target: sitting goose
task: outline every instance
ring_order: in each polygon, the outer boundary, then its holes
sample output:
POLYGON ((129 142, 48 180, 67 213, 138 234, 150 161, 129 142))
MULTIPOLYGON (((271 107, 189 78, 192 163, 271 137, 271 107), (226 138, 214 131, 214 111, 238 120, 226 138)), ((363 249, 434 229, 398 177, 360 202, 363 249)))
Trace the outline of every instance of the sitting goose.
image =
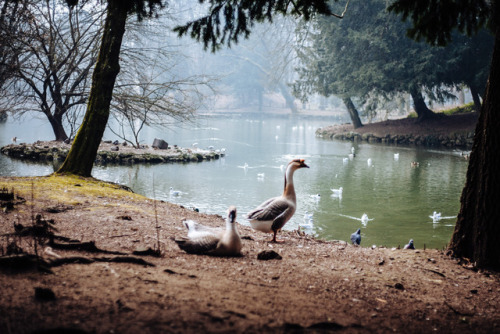
POLYGON ((254 210, 247 214, 247 217, 253 229, 267 233, 273 233, 273 237, 272 242, 283 242, 283 240, 277 240, 276 237, 277 233, 295 213, 296 207, 296 196, 293 181, 293 175, 296 170, 302 168, 310 168, 305 163, 303 159, 294 159, 288 165, 285 174, 284 191, 281 196, 271 198, 261 204, 254 210))
POLYGON ((241 239, 236 226, 236 218, 237 212, 236 207, 232 206, 228 208, 228 215, 226 221, 226 230, 205 226, 190 220, 183 222, 188 230, 187 238, 174 241, 178 244, 179 248, 190 254, 203 254, 219 256, 241 256, 241 250, 242 246, 241 239))

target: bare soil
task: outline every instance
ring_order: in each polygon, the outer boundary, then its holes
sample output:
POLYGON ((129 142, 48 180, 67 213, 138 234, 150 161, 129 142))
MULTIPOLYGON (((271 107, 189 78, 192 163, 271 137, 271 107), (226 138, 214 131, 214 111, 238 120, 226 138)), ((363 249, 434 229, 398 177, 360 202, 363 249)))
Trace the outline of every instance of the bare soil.
POLYGON ((366 124, 362 127, 354 129, 352 124, 333 125, 322 128, 322 131, 327 131, 333 133, 338 133, 355 131, 360 134, 365 134, 370 133, 378 137, 383 137, 387 135, 406 135, 410 134, 417 135, 446 135, 458 133, 471 132, 475 130, 478 114, 474 113, 457 114, 448 116, 438 113, 435 118, 428 119, 421 121, 415 118, 406 118, 366 124))
MULTIPOLYGON (((443 251, 425 249, 409 250, 351 246, 342 241, 322 241, 294 232, 282 232, 283 244, 269 243, 270 236, 251 230, 239 215, 239 230, 243 238, 243 257, 232 258, 190 255, 180 250, 171 238, 186 236, 181 219, 188 218, 210 226, 224 226, 223 217, 199 213, 165 202, 157 202, 101 182, 72 178, 42 177, 38 178, 0 178, 0 187, 14 188, 26 201, 17 203, 13 210, 0 214, 0 234, 6 234, 14 232, 14 223, 29 226, 32 214, 41 213, 45 219, 54 219, 57 234, 84 242, 95 241, 97 248, 129 254, 136 249, 154 248, 157 243, 156 217, 160 227, 161 257, 145 256, 140 257, 154 265, 109 262, 73 263, 51 268, 53 274, 32 270, 15 271, 2 266, 0 270, 0 333, 27 333, 70 329, 88 333, 234 332, 319 332, 335 330, 360 333, 406 332, 415 333, 500 333, 500 275, 495 272, 477 271, 471 266, 447 256, 443 251), (270 249, 281 255, 281 260, 257 260, 258 253, 270 249), (35 297, 35 288, 48 288, 54 293, 56 299, 35 297), (34 201, 31 201, 31 181, 34 201)), ((60 257, 110 258, 109 254, 52 249, 60 257)), ((33 238, 4 237, 0 242, 4 253, 8 242, 14 241, 25 251, 33 253, 33 238)), ((56 259, 45 247, 37 248, 42 257, 48 261, 56 259)))
POLYGON ((416 333, 500 333, 500 273, 474 269, 472 264, 452 258, 443 251, 427 249, 408 250, 352 246, 342 241, 322 241, 294 231, 282 232, 283 244, 269 243, 270 236, 251 230, 239 212, 238 227, 243 238, 243 256, 234 258, 189 255, 180 250, 172 239, 187 235, 181 221, 186 218, 211 226, 224 226, 223 217, 205 214, 165 202, 155 202, 114 185, 91 179, 52 176, 33 178, 0 178, 0 188, 13 188, 25 201, 17 199, 13 209, 0 213, 0 248, 3 254, 13 242, 26 252, 34 253, 33 237, 4 236, 14 232, 14 224, 31 225, 31 217, 39 212, 45 220, 54 219, 58 235, 85 242, 94 241, 98 249, 126 254, 121 255, 83 251, 37 248, 38 252, 48 263, 76 257, 93 260, 86 264, 81 261, 50 268, 53 273, 41 272, 34 267, 27 267, 22 270, 0 265, 0 333, 146 333, 237 332, 254 333, 271 332, 314 333, 318 332, 375 333, 399 332, 416 333), (157 248, 159 239, 162 257, 130 255, 135 249, 157 248), (115 257, 141 258, 154 266, 137 263, 107 261, 115 257), (258 253, 268 250, 276 251, 283 259, 259 260, 258 253))

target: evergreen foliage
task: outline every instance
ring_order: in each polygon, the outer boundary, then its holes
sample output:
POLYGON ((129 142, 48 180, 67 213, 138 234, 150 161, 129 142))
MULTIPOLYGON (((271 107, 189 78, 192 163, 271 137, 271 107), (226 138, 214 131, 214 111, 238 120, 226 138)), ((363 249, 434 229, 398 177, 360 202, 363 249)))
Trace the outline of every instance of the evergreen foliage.
POLYGON ((183 25, 179 26, 174 29, 180 36, 189 35, 198 41, 203 43, 205 49, 211 48, 212 52, 214 52, 226 43, 230 47, 232 42, 237 43, 240 37, 248 38, 251 29, 255 22, 273 21, 273 16, 278 14, 285 15, 302 16, 306 21, 316 14, 333 15, 326 0, 312 0, 308 1, 304 0, 293 1, 289 0, 263 0, 249 1, 227 0, 200 0, 200 3, 210 3, 208 14, 200 18, 183 25))
POLYGON ((388 12, 385 0, 373 0, 361 3, 353 2, 350 6, 347 16, 342 20, 333 20, 328 17, 318 17, 311 32, 311 43, 309 47, 298 52, 303 65, 299 70, 300 79, 295 82, 295 94, 303 99, 309 93, 316 92, 325 96, 336 95, 340 97, 355 97, 374 100, 373 95, 383 98, 393 98, 400 93, 410 93, 420 95, 419 90, 424 90, 430 100, 440 102, 452 96, 447 88, 463 84, 483 93, 493 40, 484 29, 478 37, 468 38, 454 33, 456 41, 445 47, 432 47, 425 43, 413 41, 406 36, 406 32, 412 26, 402 22, 399 16, 388 12))

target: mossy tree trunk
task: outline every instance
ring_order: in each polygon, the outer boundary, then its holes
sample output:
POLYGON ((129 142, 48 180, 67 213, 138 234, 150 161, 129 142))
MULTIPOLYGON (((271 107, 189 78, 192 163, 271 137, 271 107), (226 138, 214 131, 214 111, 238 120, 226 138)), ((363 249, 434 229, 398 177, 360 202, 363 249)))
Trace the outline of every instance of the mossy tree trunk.
POLYGON ((108 121, 113 90, 116 78, 120 70, 119 63, 119 56, 126 23, 127 15, 130 5, 128 1, 114 0, 108 0, 108 6, 104 30, 99 53, 92 79, 92 84, 86 113, 82 123, 66 159, 61 167, 57 172, 59 174, 73 174, 83 176, 90 176, 100 143, 108 121))
POLYGON ((347 97, 342 99, 346 107, 352 122, 354 130, 355 129, 362 127, 363 125, 360 119, 359 114, 357 110, 350 97, 347 97))
POLYGON ((428 108, 426 104, 423 96, 420 90, 414 88, 410 90, 410 94, 412 97, 414 105, 415 112, 417 113, 419 122, 420 121, 435 117, 436 115, 433 111, 428 108))
POLYGON ((500 187, 500 174, 497 169, 500 164, 500 155, 498 151, 500 144, 500 94, 497 94, 500 90, 500 29, 496 28, 495 45, 485 97, 481 108, 475 132, 474 140, 467 173, 466 183, 461 196, 461 206, 454 232, 452 236, 449 248, 455 256, 467 258, 479 267, 489 267, 500 271, 500 206, 498 202, 500 187))

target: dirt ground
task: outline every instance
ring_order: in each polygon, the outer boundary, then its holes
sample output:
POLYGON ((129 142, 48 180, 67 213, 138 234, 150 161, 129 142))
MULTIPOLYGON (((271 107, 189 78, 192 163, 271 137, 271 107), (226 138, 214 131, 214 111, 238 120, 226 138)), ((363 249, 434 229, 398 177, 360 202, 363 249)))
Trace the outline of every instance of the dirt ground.
POLYGON ((333 125, 322 128, 322 130, 334 133, 338 133, 354 131, 360 134, 370 133, 380 137, 382 137, 388 134, 393 135, 409 134, 420 135, 433 135, 448 134, 468 132, 474 132, 478 115, 475 113, 466 113, 447 116, 438 113, 436 118, 418 122, 416 118, 406 118, 366 124, 362 127, 358 128, 354 130, 351 124, 333 125))
POLYGON ((280 233, 284 244, 268 243, 271 236, 251 230, 242 217, 244 213, 238 213, 238 228, 243 239, 243 257, 223 258, 185 254, 172 239, 187 235, 181 219, 192 219, 210 226, 224 226, 224 220, 221 216, 208 215, 165 202, 156 202, 113 185, 90 179, 51 176, 34 178, 0 178, 0 188, 14 188, 15 193, 25 200, 16 199, 14 208, 0 213, 0 251, 5 254, 8 245, 14 243, 26 252, 34 253, 34 237, 5 236, 14 233, 14 225, 31 226, 31 215, 41 214, 44 220, 54 219, 57 235, 85 242, 94 241, 98 249, 124 253, 116 254, 37 247, 37 252, 50 264, 67 258, 80 259, 39 271, 35 265, 16 269, 0 264, 0 333, 149 333, 234 332, 257 333, 267 332, 316 333, 336 331, 350 333, 386 333, 390 332, 425 333, 500 333, 500 273, 474 270, 473 266, 448 256, 442 251, 426 249, 409 250, 352 246, 342 241, 321 241, 293 231, 280 233), (131 255, 133 251, 156 247, 159 240, 162 257, 131 255), (265 250, 278 252, 282 259, 259 260, 257 255, 265 250), (129 262, 112 262, 124 258, 129 262), (138 258, 148 262, 131 261, 138 258))

